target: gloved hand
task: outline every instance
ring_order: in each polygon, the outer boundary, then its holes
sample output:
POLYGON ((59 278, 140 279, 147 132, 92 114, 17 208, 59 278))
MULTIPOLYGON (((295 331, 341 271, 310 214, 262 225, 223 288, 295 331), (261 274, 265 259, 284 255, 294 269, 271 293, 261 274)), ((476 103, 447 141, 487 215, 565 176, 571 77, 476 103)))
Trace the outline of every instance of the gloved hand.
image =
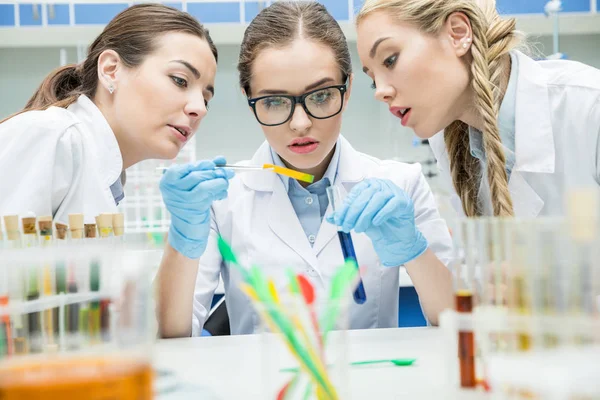
POLYGON ((231 170, 216 167, 216 164, 226 164, 224 157, 218 157, 211 161, 206 160, 188 164, 174 166, 166 170, 160 182, 160 189, 166 206, 171 215, 171 224, 168 236, 169 244, 177 251, 187 257, 193 259, 199 258, 206 248, 211 225, 210 208, 214 200, 226 199, 230 180, 234 175, 231 170))
POLYGON ((334 223, 346 232, 353 230, 359 233, 365 232, 371 240, 375 250, 384 266, 391 267, 403 265, 424 253, 428 246, 427 241, 415 225, 414 208, 410 197, 390 180, 372 178, 363 181, 356 185, 348 194, 344 200, 343 206, 327 219, 330 223, 334 223))

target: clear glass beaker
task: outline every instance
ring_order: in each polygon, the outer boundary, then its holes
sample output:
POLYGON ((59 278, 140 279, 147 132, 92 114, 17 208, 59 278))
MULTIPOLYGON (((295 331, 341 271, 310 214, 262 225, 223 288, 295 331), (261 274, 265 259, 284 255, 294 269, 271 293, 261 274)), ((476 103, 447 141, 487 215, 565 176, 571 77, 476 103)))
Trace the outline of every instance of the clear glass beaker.
POLYGON ((156 330, 150 298, 151 290, 150 257, 154 253, 106 243, 1 250, 0 269, 7 272, 0 276, 11 289, 8 304, 0 308, 0 318, 3 322, 3 334, 0 338, 6 345, 7 350, 0 358, 0 398, 7 400, 33 398, 41 400, 68 399, 152 399, 152 351, 156 330), (37 288, 43 288, 35 297, 25 293, 25 283, 38 280, 37 288), (36 347, 31 346, 32 340, 36 341, 36 347))
POLYGON ((279 293, 279 303, 260 301, 254 301, 253 305, 259 321, 259 329, 261 336, 261 365, 263 381, 262 399, 275 399, 287 387, 287 399, 344 399, 349 397, 346 392, 348 384, 348 349, 346 331, 349 325, 348 307, 351 294, 348 290, 342 298, 331 299, 326 296, 316 296, 312 302, 307 303, 306 298, 290 293, 279 293))

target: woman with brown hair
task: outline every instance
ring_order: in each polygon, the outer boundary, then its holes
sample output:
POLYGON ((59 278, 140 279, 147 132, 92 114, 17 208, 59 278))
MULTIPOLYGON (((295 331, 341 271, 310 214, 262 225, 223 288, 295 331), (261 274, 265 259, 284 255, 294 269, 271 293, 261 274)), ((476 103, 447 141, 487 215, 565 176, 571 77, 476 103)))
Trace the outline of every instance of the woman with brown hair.
POLYGON ((437 211, 434 199, 419 166, 378 159, 358 152, 340 135, 343 113, 350 97, 352 82, 352 69, 350 55, 344 35, 338 24, 321 3, 301 2, 277 2, 261 11, 246 30, 241 48, 238 66, 242 91, 247 98, 249 108, 262 128, 266 140, 246 165, 276 164, 314 175, 314 182, 310 184, 266 172, 246 172, 231 180, 227 199, 213 203, 210 210, 197 218, 205 217, 206 241, 198 244, 197 259, 168 245, 159 271, 159 324, 161 335, 167 337, 198 335, 202 331, 220 275, 224 279, 226 300, 232 334, 252 333, 258 329, 259 320, 246 296, 240 289, 240 277, 221 257, 216 243, 219 235, 231 244, 242 264, 259 266, 278 286, 283 284, 286 266, 312 280, 319 297, 329 288, 333 272, 344 262, 336 225, 352 235, 358 263, 366 269, 361 273, 367 300, 349 305, 349 328, 398 327, 399 267, 405 266, 419 295, 424 312, 430 322, 436 323, 439 312, 452 304, 450 273, 446 266, 451 257, 451 243, 447 227, 437 211), (346 204, 361 206, 360 211, 324 218, 329 206, 326 190, 331 184, 347 192, 346 204))
MULTIPOLYGON (((87 58, 80 64, 61 67, 48 76, 21 112, 0 122, 0 215, 21 214, 31 211, 39 215, 52 215, 56 221, 67 223, 68 213, 82 213, 90 218, 102 213, 116 212, 116 205, 123 196, 121 176, 125 169, 145 159, 173 159, 194 134, 207 111, 207 106, 214 93, 214 81, 217 63, 217 51, 206 29, 189 14, 158 4, 133 5, 116 16, 90 46, 87 58)), ((185 167, 190 170, 216 168, 205 162, 185 167)), ((213 189, 227 189, 227 179, 217 178, 213 189)), ((196 185, 210 184, 199 180, 196 185)))
POLYGON ((391 112, 420 137, 429 140, 443 174, 454 187, 456 208, 467 216, 485 215, 531 217, 539 215, 559 215, 565 213, 565 195, 571 188, 590 187, 595 189, 600 182, 600 71, 580 63, 562 60, 537 62, 516 49, 521 42, 514 19, 503 19, 497 13, 494 0, 367 0, 357 17, 358 48, 364 71, 374 80, 375 98, 388 104, 391 112))

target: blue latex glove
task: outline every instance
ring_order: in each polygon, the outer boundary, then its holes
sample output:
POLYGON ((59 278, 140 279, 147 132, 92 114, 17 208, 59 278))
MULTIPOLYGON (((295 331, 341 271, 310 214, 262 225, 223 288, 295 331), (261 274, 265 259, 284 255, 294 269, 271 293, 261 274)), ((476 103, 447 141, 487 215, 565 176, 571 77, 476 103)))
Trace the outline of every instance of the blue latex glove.
POLYGON ((425 252, 428 246, 427 241, 415 225, 414 208, 410 197, 390 180, 372 178, 363 181, 358 184, 348 193, 340 210, 327 218, 329 222, 341 227, 343 231, 348 232, 352 230, 359 233, 365 232, 371 240, 375 250, 384 266, 393 267, 402 265, 416 258, 425 252))
POLYGON ((226 160, 222 157, 218 157, 211 161, 206 160, 188 164, 174 166, 166 170, 160 182, 160 188, 164 202, 171 215, 171 224, 168 237, 169 244, 177 251, 187 257, 193 259, 199 258, 206 248, 211 226, 210 207, 214 201, 226 198, 230 180, 234 175, 231 170, 216 167, 216 164, 225 164, 226 160))

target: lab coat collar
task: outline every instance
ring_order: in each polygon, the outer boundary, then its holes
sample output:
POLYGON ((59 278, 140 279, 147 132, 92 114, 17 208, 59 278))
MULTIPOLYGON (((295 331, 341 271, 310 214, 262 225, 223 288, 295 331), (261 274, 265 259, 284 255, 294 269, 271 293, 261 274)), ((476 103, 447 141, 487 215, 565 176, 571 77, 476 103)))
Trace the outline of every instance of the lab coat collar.
MULTIPOLYGON (((333 155, 324 175, 322 179, 328 178, 330 183, 333 183, 337 174, 338 164, 339 164, 340 144, 340 139, 338 139, 333 155)), ((273 161, 272 164, 283 167, 286 167, 280 157, 271 146, 270 150, 273 161)), ((289 192, 290 190, 290 178, 283 175, 279 175, 279 177, 284 184, 286 191, 289 192)))
MULTIPOLYGON (((317 256, 327 243, 333 239, 337 233, 336 227, 323 220, 313 248, 310 244, 292 205, 283 182, 277 175, 267 171, 240 173, 240 178, 245 185, 251 189, 257 191, 272 192, 269 205, 269 211, 267 217, 269 226, 276 235, 311 266, 317 273, 321 274, 317 256)), ((334 183, 354 183, 360 181, 364 178, 368 168, 360 164, 361 157, 341 135, 337 143, 340 147, 340 155, 337 176, 334 183)), ((255 165, 262 165, 266 163, 272 163, 272 157, 270 147, 265 141, 248 164, 255 165)), ((327 210, 330 212, 331 204, 327 210)))
MULTIPOLYGON (((338 164, 336 182, 358 182, 364 179, 366 172, 364 168, 357 164, 361 159, 358 153, 343 136, 340 136, 337 143, 340 147, 339 160, 338 164)), ((276 185, 280 183, 283 185, 277 174, 265 171, 253 172, 240 174, 240 178, 246 186, 253 190, 260 191, 273 191, 276 185)), ((269 144, 265 141, 256 152, 250 162, 246 162, 243 164, 252 165, 262 165, 266 163, 274 163, 269 144)))
POLYGON ((71 104, 68 108, 86 127, 91 133, 92 139, 95 143, 99 153, 95 155, 99 160, 99 173, 104 184, 109 188, 120 176, 123 169, 123 164, 122 157, 119 146, 113 131, 102 113, 94 103, 86 95, 81 95, 75 103, 71 104))
POLYGON ((515 151, 516 159, 514 169, 516 171, 544 173, 553 173, 555 169, 555 149, 551 118, 552 114, 549 99, 547 73, 537 62, 520 52, 514 51, 518 59, 519 69, 516 100, 515 131, 515 151))

